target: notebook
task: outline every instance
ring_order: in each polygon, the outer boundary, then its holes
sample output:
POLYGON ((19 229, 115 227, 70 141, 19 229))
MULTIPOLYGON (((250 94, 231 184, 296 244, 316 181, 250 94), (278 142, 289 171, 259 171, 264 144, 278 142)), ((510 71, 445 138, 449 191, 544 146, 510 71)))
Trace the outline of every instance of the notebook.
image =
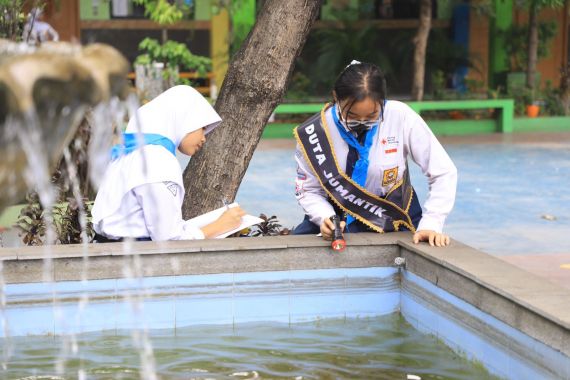
MULTIPOLYGON (((228 205, 211 211, 188 220, 191 224, 199 228, 207 225, 212 223, 220 217, 224 212, 228 208, 237 207, 238 203, 234 202, 234 203, 228 205)), ((240 226, 232 230, 216 236, 213 238, 224 238, 235 233, 253 225, 263 222, 261 218, 246 214, 241 218, 241 222, 240 226)))

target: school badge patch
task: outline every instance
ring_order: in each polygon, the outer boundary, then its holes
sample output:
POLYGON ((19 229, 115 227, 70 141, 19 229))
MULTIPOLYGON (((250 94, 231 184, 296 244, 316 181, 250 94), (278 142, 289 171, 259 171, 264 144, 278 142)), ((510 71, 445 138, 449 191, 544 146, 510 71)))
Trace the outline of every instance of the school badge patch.
POLYGON ((388 169, 383 171, 383 177, 382 186, 386 186, 395 183, 397 179, 398 173, 398 166, 394 168, 388 169))
POLYGON ((173 195, 174 196, 178 195, 177 194, 178 189, 178 185, 176 183, 167 181, 169 182, 164 182, 167 188, 173 195))

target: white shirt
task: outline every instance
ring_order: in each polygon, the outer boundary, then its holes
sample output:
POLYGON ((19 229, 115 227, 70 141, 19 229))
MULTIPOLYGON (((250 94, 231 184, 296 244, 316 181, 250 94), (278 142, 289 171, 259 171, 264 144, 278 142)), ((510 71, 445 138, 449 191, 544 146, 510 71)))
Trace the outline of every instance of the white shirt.
MULTIPOLYGON (((204 235, 197 227, 182 219, 181 211, 184 195, 184 187, 181 168, 174 154, 161 145, 146 145, 109 163, 105 171, 92 211, 92 221, 96 232, 109 238, 132 237, 149 237, 153 240, 203 239, 204 235)), ((177 147, 186 135, 200 128, 206 128, 205 134, 217 127, 221 120, 219 116, 203 96, 190 86, 174 86, 137 110, 129 122, 126 132, 133 133, 137 132, 159 134, 169 139, 177 147)))
POLYGON ((184 190, 177 184, 173 182, 159 182, 141 185, 136 187, 124 195, 123 200, 119 209, 94 226, 95 231, 100 234, 113 239, 129 236, 134 237, 149 237, 154 241, 204 239, 205 237, 202 231, 190 221, 183 221, 181 210, 184 194, 184 190))
MULTIPOLYGON (((457 181, 457 169, 444 149, 420 116, 403 102, 391 100, 386 103, 383 120, 380 124, 369 153, 369 165, 365 187, 368 191, 383 197, 396 182, 402 178, 406 170, 408 156, 419 166, 428 179, 429 193, 423 207, 423 214, 417 230, 432 230, 441 233, 446 218, 454 206, 457 181)), ((298 144, 295 157, 297 162, 296 197, 299 203, 312 222, 320 226, 324 219, 334 215, 334 209, 327 199, 326 194, 317 178, 306 161, 298 144)), ((328 128, 339 167, 344 170, 349 149, 348 145, 343 139, 333 121, 331 107, 325 112, 328 128)))

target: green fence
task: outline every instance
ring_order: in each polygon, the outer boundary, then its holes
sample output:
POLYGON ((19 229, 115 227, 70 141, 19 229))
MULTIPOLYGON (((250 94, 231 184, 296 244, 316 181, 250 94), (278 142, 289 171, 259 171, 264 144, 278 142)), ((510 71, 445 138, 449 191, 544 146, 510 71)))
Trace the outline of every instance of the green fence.
MULTIPOLYGON (((413 109, 420 114, 425 111, 461 111, 481 109, 496 109, 496 120, 483 120, 479 121, 469 120, 453 120, 429 121, 428 123, 432 128, 436 134, 455 134, 460 135, 498 132, 509 133, 513 131, 513 124, 514 102, 512 99, 487 99, 483 100, 465 100, 443 101, 409 102, 407 104, 413 109)), ((275 115, 286 115, 313 114, 320 111, 324 104, 296 103, 294 104, 283 104, 278 106, 275 111, 275 115)), ((292 129, 297 125, 290 123, 281 123, 278 122, 269 124, 264 131, 263 137, 268 138, 287 138, 292 137, 292 129)))

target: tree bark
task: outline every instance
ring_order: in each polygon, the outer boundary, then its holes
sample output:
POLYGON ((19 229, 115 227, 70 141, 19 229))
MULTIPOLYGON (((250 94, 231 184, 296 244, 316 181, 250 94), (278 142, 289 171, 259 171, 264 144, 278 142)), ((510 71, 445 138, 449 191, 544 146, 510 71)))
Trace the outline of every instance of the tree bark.
POLYGON ((258 15, 256 24, 230 63, 228 72, 225 78, 215 107, 223 120, 222 124, 212 132, 202 150, 193 156, 184 173, 186 192, 182 210, 184 218, 189 218, 218 207, 222 206, 221 199, 233 200, 269 117, 282 98, 293 69, 295 60, 301 52, 323 0, 267 0, 258 15))
POLYGON ((536 64, 537 66, 538 42, 538 9, 536 1, 531 1, 531 4, 529 8, 529 23, 528 46, 528 56, 527 69, 526 84, 528 88, 532 90, 534 96, 536 64))
POLYGON ((564 111, 564 115, 570 115, 570 61, 564 66, 562 67, 560 72, 561 74, 560 87, 559 85, 560 91, 560 97, 561 101, 564 111))
POLYGON ((419 101, 423 99, 425 74, 425 60, 428 37, 431 29, 432 7, 432 0, 421 0, 420 5, 420 15, 418 31, 413 41, 415 46, 413 66, 413 78, 411 94, 414 100, 419 101))

